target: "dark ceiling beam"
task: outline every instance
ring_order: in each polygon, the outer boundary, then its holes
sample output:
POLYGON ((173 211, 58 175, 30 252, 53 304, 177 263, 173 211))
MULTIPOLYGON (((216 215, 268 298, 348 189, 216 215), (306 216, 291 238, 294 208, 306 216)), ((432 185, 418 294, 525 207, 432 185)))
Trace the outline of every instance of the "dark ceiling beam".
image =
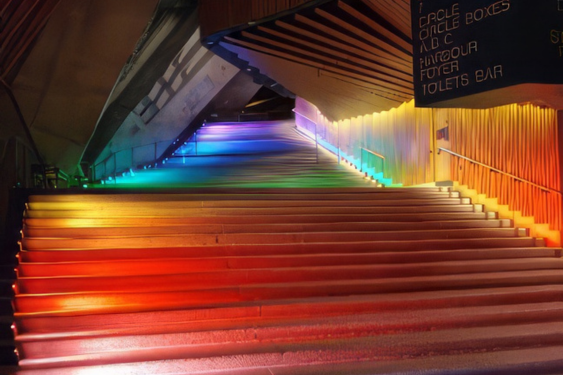
POLYGON ((387 61, 387 65, 399 70, 405 69, 409 72, 412 72, 412 61, 410 62, 404 60, 392 54, 382 50, 355 38, 335 30, 332 28, 303 16, 296 14, 295 16, 295 20, 330 36, 352 45, 356 45, 372 54, 379 56, 387 61))
POLYGON ((324 47, 317 43, 309 42, 302 38, 294 37, 286 33, 283 33, 275 30, 260 26, 258 30, 289 41, 296 44, 330 55, 337 57, 339 60, 344 62, 349 61, 368 68, 372 71, 382 73, 391 77, 395 77, 408 83, 410 83, 409 87, 412 87, 412 75, 406 74, 389 68, 380 64, 375 63, 363 58, 357 57, 341 52, 334 48, 324 47))
POLYGON ((332 72, 358 79, 358 80, 368 82, 380 87, 378 94, 384 97, 397 99, 399 97, 405 100, 410 100, 413 94, 411 89, 402 88, 395 90, 384 87, 389 83, 377 79, 354 73, 341 69, 315 62, 311 60, 301 58, 289 53, 286 53, 269 48, 253 43, 229 37, 224 37, 227 41, 256 51, 261 52, 310 66, 323 70, 332 71, 332 72))
POLYGON ((367 16, 358 10, 343 2, 344 1, 339 1, 338 4, 339 8, 343 10, 350 15, 358 20, 362 22, 373 30, 377 33, 388 39, 392 42, 411 54, 412 54, 412 44, 406 41, 391 31, 380 25, 371 18, 367 16))
MULTIPOLYGON (((175 57, 198 27, 197 4, 196 0, 176 0, 160 2, 153 17, 139 50, 130 59, 127 66, 139 64, 137 72, 115 97, 110 96, 110 101, 100 116, 96 128, 85 149, 81 160, 84 165, 93 165, 98 157, 134 108, 143 98, 149 94, 157 80, 164 74, 175 57), (142 64, 136 62, 146 53, 146 61, 142 64), (153 48, 153 39, 160 40, 153 48)), ((125 68, 122 73, 128 72, 125 68)), ((118 81, 124 78, 123 74, 118 81)))
POLYGON ((410 12, 404 12, 402 8, 395 1, 371 0, 362 0, 363 3, 376 13, 384 18, 401 32, 408 38, 412 39, 412 36, 410 20, 410 12))
POLYGON ((321 35, 282 21, 276 21, 275 25, 279 27, 305 37, 347 52, 354 55, 362 57, 362 58, 373 62, 380 66, 384 66, 394 72, 400 72, 409 76, 412 82, 412 70, 405 66, 394 64, 389 64, 389 60, 361 49, 355 47, 357 46, 346 43, 339 42, 338 40, 328 38, 321 35))
POLYGON ((363 39, 377 46, 390 54, 395 56, 404 61, 408 63, 412 66, 412 56, 397 48, 393 46, 381 39, 373 35, 372 35, 334 15, 319 8, 315 9, 315 11, 317 14, 348 31, 353 32, 356 37, 363 39))
POLYGON ((357 74, 362 74, 380 80, 380 85, 398 91, 406 89, 413 90, 413 83, 405 80, 397 79, 396 77, 381 73, 374 70, 362 68, 357 65, 351 64, 343 60, 337 60, 329 58, 329 57, 287 44, 283 43, 247 32, 243 31, 241 36, 272 46, 277 47, 292 54, 299 54, 335 67, 341 67, 356 73, 357 74))
POLYGON ((23 59, 29 48, 43 29, 60 0, 32 0, 22 1, 17 1, 7 2, 5 7, 3 7, 0 22, 0 72, 1 78, 9 82, 17 73, 18 63, 21 64, 23 59), (17 4, 11 8, 8 5, 17 4))

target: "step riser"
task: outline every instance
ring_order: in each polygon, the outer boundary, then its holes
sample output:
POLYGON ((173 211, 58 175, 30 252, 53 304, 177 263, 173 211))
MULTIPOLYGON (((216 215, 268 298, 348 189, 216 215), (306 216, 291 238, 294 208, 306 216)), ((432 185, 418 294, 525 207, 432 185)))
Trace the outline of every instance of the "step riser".
POLYGON ((349 215, 384 214, 411 213, 426 213, 479 212, 483 209, 473 205, 444 205, 432 206, 380 207, 318 207, 268 208, 240 208, 188 208, 152 209, 144 208, 136 209, 84 211, 62 211, 26 210, 25 218, 88 218, 111 217, 161 217, 178 218, 198 215, 205 216, 228 215, 294 215, 298 214, 349 215))
POLYGON ((399 222, 441 221, 476 220, 493 219, 497 216, 491 212, 470 212, 466 213, 449 213, 401 214, 367 215, 285 215, 269 216, 265 215, 245 216, 217 216, 170 218, 100 218, 84 219, 76 218, 72 219, 26 218, 24 222, 28 228, 60 228, 117 227, 144 227, 148 225, 161 227, 206 224, 226 224, 239 224, 243 225, 260 224, 315 223, 323 223, 327 224, 334 223, 399 222))
POLYGON ((94 194, 34 195, 29 197, 29 203, 42 202, 138 202, 203 200, 208 201, 239 200, 328 200, 338 200, 347 199, 351 200, 374 199, 381 198, 386 200, 393 196, 400 197, 447 197, 451 196, 459 197, 459 192, 450 192, 450 188, 446 187, 417 188, 413 189, 395 188, 389 188, 374 190, 370 188, 323 188, 319 189, 307 188, 260 189, 256 188, 246 189, 205 187, 201 188, 181 189, 185 191, 189 189, 189 193, 133 194, 94 194))
POLYGON ((218 306, 234 302, 260 300, 338 296, 361 294, 371 294, 482 288, 529 286, 534 285, 563 284, 563 274, 559 271, 538 271, 527 274, 522 272, 494 274, 470 274, 464 277, 456 276, 415 277, 406 279, 360 280, 325 281, 283 284, 243 285, 213 289, 206 285, 190 290, 191 286, 172 286, 167 290, 163 288, 157 292, 151 293, 136 292, 132 293, 113 292, 97 293, 90 293, 83 295, 70 294, 34 296, 19 295, 15 297, 16 310, 28 313, 46 311, 79 311, 83 313, 98 313, 167 310, 209 305, 218 306))
POLYGON ((23 235, 26 237, 93 238, 127 236, 152 235, 156 236, 190 234, 225 234, 248 233, 290 233, 313 232, 391 231, 405 231, 451 229, 486 228, 510 228, 510 220, 474 220, 472 221, 437 222, 407 223, 356 223, 312 224, 294 224, 246 225, 204 225, 196 224, 188 226, 158 227, 108 228, 59 228, 55 229, 33 228, 23 227, 23 235))
POLYGON ((160 236, 144 237, 75 239, 22 238, 23 250, 76 249, 117 248, 131 247, 138 248, 163 246, 164 247, 232 245, 247 244, 284 244, 354 242, 381 241, 408 241, 446 239, 477 238, 495 238, 518 237, 517 231, 513 228, 479 229, 410 231, 405 233, 401 232, 365 232, 315 233, 269 234, 229 234, 207 235, 203 234, 183 235, 164 237, 160 236))
MULTIPOLYGON (((405 361, 379 360, 365 360, 359 361, 355 358, 347 360, 340 353, 330 352, 326 357, 326 361, 314 363, 305 362, 307 366, 301 366, 298 361, 301 357, 288 353, 287 357, 282 354, 252 354, 225 358, 221 358, 222 366, 229 370, 218 369, 207 361, 187 360, 174 360, 108 365, 97 367, 77 367, 21 371, 21 375, 74 375, 80 371, 115 373, 126 371, 128 375, 162 374, 167 375, 192 375, 196 370, 199 375, 338 375, 346 374, 365 375, 379 375, 395 373, 418 375, 422 371, 438 375, 465 374, 469 368, 475 374, 513 375, 518 374, 558 374, 563 366, 563 361, 560 357, 563 346, 545 347, 501 352, 503 360, 499 362, 499 352, 463 354, 453 354, 447 356, 412 358, 405 361), (256 367, 249 367, 252 363, 256 367)), ((317 353, 309 353, 310 358, 321 359, 317 353)))
POLYGON ((19 293, 26 294, 61 293, 98 291, 165 291, 225 287, 232 285, 244 285, 266 283, 288 283, 305 281, 375 279, 396 278, 478 273, 490 273, 541 270, 562 270, 563 265, 562 261, 546 260, 526 260, 522 262, 478 262, 414 264, 392 265, 383 266, 379 265, 345 266, 314 268, 288 269, 275 268, 267 269, 241 270, 224 269, 202 273, 198 268, 176 272, 163 273, 152 275, 118 277, 109 273, 102 277, 66 277, 62 274, 55 278, 19 278, 16 284, 19 293))
MULTIPOLYGON (((207 345, 227 345, 234 342, 242 346, 259 342, 267 346, 282 339, 285 345, 295 344, 302 345, 308 341, 313 345, 323 347, 317 340, 335 341, 334 345, 340 340, 345 339, 348 345, 361 341, 372 345, 396 343, 391 349, 387 344, 387 355, 399 355, 408 351, 410 355, 420 356, 428 347, 416 336, 425 336, 438 342, 432 343, 435 355, 449 354, 449 349, 446 345, 454 343, 459 350, 474 351, 478 349, 488 349, 491 344, 503 349, 512 348, 519 344, 507 342, 512 337, 503 332, 507 337, 495 339, 484 333, 484 329, 473 326, 473 335, 464 338, 463 344, 453 339, 448 343, 443 336, 437 339, 431 336, 442 336, 440 331, 433 335, 417 326, 414 332, 421 332, 417 335, 411 332, 401 334, 405 337, 412 336, 414 340, 409 343, 400 341, 393 336, 402 333, 395 331, 387 338, 381 335, 387 334, 396 327, 382 327, 377 324, 377 319, 372 320, 322 323, 311 326, 304 325, 282 327, 262 327, 224 330, 183 333, 166 333, 155 335, 141 335, 114 337, 81 338, 81 347, 76 346, 76 340, 54 340, 18 343, 18 350, 25 355, 27 361, 49 357, 60 357, 112 352, 107 348, 127 347, 129 352, 167 347, 174 349, 181 346, 188 350, 207 345), (416 345, 413 341, 419 341, 416 345), (407 350, 406 345, 411 346, 407 350)), ((563 334, 563 330, 557 322, 536 325, 540 330, 544 325, 555 329, 551 332, 541 331, 533 337, 528 337, 520 344, 533 346, 538 344, 538 340, 543 340, 544 345, 562 345, 563 338, 555 336, 563 334)), ((223 355, 219 350, 214 356, 223 355)), ((381 351, 381 347, 371 349, 381 351)), ((511 329, 519 329, 512 325, 511 329)), ((499 332, 503 329, 494 328, 499 332)))
POLYGON ((167 347, 153 347, 146 349, 128 350, 124 353, 116 352, 101 352, 73 357, 61 357, 57 363, 53 363, 56 359, 45 360, 39 359, 27 359, 20 364, 24 369, 39 366, 51 367, 55 365, 65 367, 89 364, 98 364, 186 358, 226 357, 256 353, 295 353, 301 365, 318 361, 319 357, 330 358, 337 354, 343 355, 351 361, 353 357, 365 359, 379 360, 400 359, 406 357, 415 358, 425 356, 431 351, 434 355, 447 355, 461 352, 470 353, 474 352, 517 349, 523 346, 554 345, 563 345, 563 331, 559 324, 554 323, 533 334, 524 329, 525 337, 517 332, 500 337, 492 337, 486 329, 473 329, 462 338, 443 337, 434 333, 424 333, 413 335, 409 342, 400 342, 406 338, 393 336, 349 338, 345 341, 346 351, 339 349, 344 343, 340 340, 321 341, 273 342, 267 340, 232 343, 200 345, 182 345, 167 347), (311 352, 318 352, 313 361, 309 356, 311 352), (546 331, 551 328, 551 332, 546 331))
MULTIPOLYGON (((323 335, 333 337, 349 335, 352 331, 354 336, 392 334, 400 334, 450 329, 454 329, 463 326, 474 327, 501 326, 559 321, 563 310, 560 302, 530 305, 495 306, 494 310, 489 307, 477 307, 419 310, 412 312, 397 311, 391 312, 380 312, 356 310, 347 315, 328 317, 309 316, 303 317, 262 317, 258 313, 245 318, 233 315, 230 319, 219 319, 194 321, 178 320, 172 324, 168 323, 148 325, 137 320, 125 322, 121 316, 107 315, 102 319, 84 319, 74 332, 69 329, 77 318, 42 318, 40 326, 33 325, 27 320, 18 323, 18 345, 30 355, 25 346, 30 347, 35 344, 61 342, 68 340, 76 345, 76 339, 87 340, 102 338, 118 340, 117 336, 131 336, 173 334, 189 337, 200 341, 205 338, 218 341, 222 331, 243 330, 252 325, 256 331, 260 331, 263 338, 299 337, 323 335), (42 332, 26 334, 40 328, 42 332)), ((156 312, 151 314, 152 320, 160 323, 165 312, 156 312)), ((343 311, 347 306, 343 303, 341 307, 343 311)), ((136 318, 142 318, 142 314, 136 314, 136 318)), ((162 346, 167 346, 165 341, 162 346)), ((39 357, 41 353, 35 355, 39 357)))
POLYGON ((407 196, 403 199, 384 199, 379 196, 380 200, 318 200, 274 200, 252 201, 243 200, 235 201, 173 201, 151 202, 87 202, 32 202, 28 203, 28 210, 33 211, 82 211, 97 210, 120 211, 157 209, 158 210, 206 208, 245 208, 310 207, 363 207, 408 206, 447 205, 470 204, 470 200, 466 198, 425 198, 412 199, 407 196))
POLYGON ((315 266, 335 266, 380 264, 424 263, 441 261, 501 259, 505 262, 513 258, 525 258, 533 262, 540 257, 559 259, 555 257, 556 250, 545 248, 534 248, 532 249, 480 250, 460 250, 453 252, 388 253, 376 254, 329 254, 313 255, 262 257, 189 258, 185 259, 178 258, 166 259, 120 261, 102 262, 97 261, 87 262, 41 263, 23 263, 18 266, 18 276, 23 277, 45 277, 67 275, 95 276, 110 275, 118 276, 133 275, 179 274, 197 270, 200 272, 214 270, 266 268, 281 268, 315 266))
POLYGON ((429 240, 416 243, 405 241, 346 243, 318 244, 314 243, 306 244, 276 245, 246 245, 190 247, 118 248, 107 247, 102 250, 97 249, 74 251, 45 251, 37 250, 20 252, 19 256, 22 262, 84 261, 97 260, 140 259, 147 258, 152 259, 182 257, 208 257, 264 255, 311 254, 358 253, 365 253, 399 251, 427 251, 440 250, 515 247, 534 247, 536 241, 531 238, 521 237, 519 238, 486 239, 440 240, 429 240))
MULTIPOLYGON (((120 327, 149 326, 175 326, 182 323, 190 324, 194 327, 211 322, 219 323, 226 320, 231 323, 246 319, 253 319, 257 321, 264 319, 281 319, 314 318, 343 315, 379 313, 380 314, 392 314, 411 313, 419 317, 419 310, 430 309, 438 310, 452 308, 464 309, 470 307, 511 306, 520 304, 523 300, 530 304, 559 304, 563 296, 563 286, 553 286, 549 287, 521 287, 481 289, 459 291, 417 292, 398 295, 394 294, 359 296, 332 297, 320 299, 310 299, 299 301, 262 301, 258 303, 252 301, 246 304, 208 309, 202 307, 186 310, 168 310, 128 313, 114 315, 110 314, 66 315, 62 312, 50 315, 17 313, 15 319, 19 332, 26 333, 39 330, 67 332, 73 332, 82 330, 115 329, 120 327)), ((499 311, 497 307, 492 311, 499 311)))

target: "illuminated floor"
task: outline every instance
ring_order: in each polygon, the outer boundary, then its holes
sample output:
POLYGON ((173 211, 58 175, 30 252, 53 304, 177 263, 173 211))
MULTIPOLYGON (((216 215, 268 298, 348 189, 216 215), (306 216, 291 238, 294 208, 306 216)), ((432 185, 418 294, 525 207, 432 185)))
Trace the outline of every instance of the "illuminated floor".
POLYGON ((563 372, 563 265, 560 249, 544 248, 542 241, 533 238, 447 188, 379 188, 320 149, 318 164, 315 147, 285 123, 241 126, 227 136, 222 124, 200 132, 197 156, 178 157, 159 167, 121 178, 104 187, 174 187, 157 193, 108 190, 76 194, 31 196, 26 208, 14 301, 16 342, 20 360, 18 375, 92 375, 201 374, 212 375, 473 374, 553 374, 563 372))
POLYGON ((178 194, 116 194, 32 196, 28 202, 15 297, 17 340, 22 375, 149 374, 400 374, 511 373, 511 369, 544 373, 563 366, 562 265, 556 249, 544 248, 492 214, 443 188, 405 189, 344 188, 340 189, 229 189, 209 189, 178 194))
POLYGON ((317 149, 314 142, 297 132, 294 123, 290 121, 261 123, 209 124, 198 131, 197 138, 197 147, 193 140, 178 150, 176 156, 158 165, 156 170, 152 164, 150 169, 136 170, 133 177, 128 173, 110 181, 105 181, 104 187, 121 187, 125 188, 138 187, 248 187, 252 188, 309 187, 370 187, 370 182, 362 179, 357 171, 344 164, 338 164, 336 156, 321 147, 317 149))

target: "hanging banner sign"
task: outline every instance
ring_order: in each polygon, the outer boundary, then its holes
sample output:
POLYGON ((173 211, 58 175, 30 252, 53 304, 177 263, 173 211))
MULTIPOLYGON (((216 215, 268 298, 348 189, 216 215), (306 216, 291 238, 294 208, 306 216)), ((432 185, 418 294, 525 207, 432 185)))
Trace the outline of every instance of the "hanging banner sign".
POLYGON ((563 0, 411 0, 415 102, 417 106, 435 106, 441 102, 447 102, 453 106, 457 103, 454 99, 527 83, 542 84, 563 84, 563 0))

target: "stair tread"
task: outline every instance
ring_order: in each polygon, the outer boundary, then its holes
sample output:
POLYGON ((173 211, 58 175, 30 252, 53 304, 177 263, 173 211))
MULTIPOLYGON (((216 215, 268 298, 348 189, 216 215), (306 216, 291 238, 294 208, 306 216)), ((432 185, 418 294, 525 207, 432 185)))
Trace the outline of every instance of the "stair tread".
MULTIPOLYGON (((472 369, 474 373, 506 375, 519 373, 524 374, 550 375, 559 374, 563 364, 560 354, 563 346, 552 346, 507 350, 484 353, 456 354, 415 358, 405 358, 401 361, 391 360, 368 360, 360 361, 348 360, 335 356, 332 361, 297 363, 288 357, 265 355, 253 355, 223 360, 221 368, 206 361, 197 362, 187 359, 132 363, 125 365, 106 365, 99 368, 106 372, 127 370, 129 375, 143 375, 149 373, 157 373, 165 375, 189 375, 195 372, 202 375, 339 375, 347 374, 364 375, 391 374, 416 375, 425 372, 440 375, 460 375, 467 374, 467 369, 472 369)), ((76 367, 20 371, 15 375, 71 375, 84 370, 98 370, 98 368, 91 366, 87 367, 76 367)))
MULTIPOLYGON (((78 282, 91 280, 95 283, 104 279, 141 280, 169 276, 174 277, 184 275, 192 275, 196 278, 213 277, 212 275, 231 274, 246 275, 250 272, 258 274, 263 273, 283 273, 289 275, 293 273, 302 274, 306 272, 331 272, 334 278, 338 278, 337 271, 387 271, 383 277, 401 277, 401 272, 414 271, 423 274, 428 273, 432 275, 450 273, 458 274, 524 271, 559 270, 563 269, 563 259, 559 258, 525 258, 527 259, 477 260, 449 261, 418 263, 382 264, 364 264, 346 265, 340 264, 318 265, 305 265, 298 267, 291 265, 285 267, 273 264, 269 267, 262 267, 258 265, 254 267, 249 267, 247 259, 242 259, 238 264, 223 262, 208 269, 203 268, 201 264, 191 269, 183 268, 184 264, 178 264, 178 259, 171 259, 172 265, 162 265, 149 274, 145 273, 131 274, 119 274, 114 270, 97 275, 80 275, 59 273, 55 276, 20 276, 17 282, 34 281, 48 282, 50 280, 74 280, 78 282), (181 266, 173 269, 165 269, 174 265, 181 266)), ((74 270, 74 265, 68 265, 69 271, 74 270)), ((153 262, 152 266, 158 265, 153 262)))
POLYGON ((450 192, 450 187, 435 187, 387 188, 383 189, 365 188, 282 188, 278 189, 274 188, 228 188, 207 187, 203 188, 167 189, 147 189, 149 193, 133 193, 126 191, 106 189, 100 193, 100 191, 91 191, 87 193, 76 194, 75 192, 65 193, 64 191, 56 195, 47 194, 35 195, 30 195, 29 202, 58 202, 91 201, 156 201, 197 199, 202 197, 214 200, 251 197, 254 199, 271 198, 285 199, 289 196, 294 197, 300 195, 307 199, 321 199, 325 197, 334 197, 340 195, 345 195, 352 199, 357 199, 366 195, 386 195, 391 193, 421 194, 426 192, 435 193, 446 193, 450 192))
POLYGON ((347 358, 356 357, 379 359, 400 359, 406 356, 413 358, 426 356, 430 351, 438 355, 447 355, 461 352, 470 353, 483 351, 484 349, 497 350, 521 349, 523 345, 561 345, 563 341, 563 322, 549 322, 545 323, 487 327, 478 327, 450 330, 441 330, 392 335, 356 336, 341 338, 301 337, 296 340, 276 340, 275 336, 268 339, 254 336, 254 331, 228 332, 224 338, 211 337, 211 342, 198 341, 184 335, 168 336, 164 338, 169 341, 169 346, 154 345, 152 340, 141 337, 137 341, 133 338, 101 339, 90 350, 82 351, 72 343, 65 347, 70 350, 78 350, 77 354, 72 353, 58 357, 53 355, 61 348, 51 343, 46 343, 55 353, 46 358, 27 358, 20 361, 20 366, 24 368, 40 365, 56 365, 66 366, 75 365, 95 359, 98 364, 120 362, 124 359, 128 361, 192 358, 221 357, 260 353, 284 353, 284 357, 291 353, 299 354, 310 352, 326 352, 319 357, 326 357, 331 352, 349 353, 347 358), (111 341, 127 340, 128 345, 126 353, 112 349, 111 341))
POLYGON ((94 238, 23 238, 21 242, 24 249, 29 250, 75 249, 125 247, 150 247, 163 246, 168 247, 191 246, 206 246, 247 244, 320 243, 328 243, 343 242, 356 243, 370 241, 405 241, 422 240, 497 238, 518 237, 518 229, 510 228, 466 228, 464 229, 422 230, 414 230, 407 233, 403 231, 345 232, 323 232, 277 233, 187 234, 164 236, 149 236, 94 238))
POLYGON ((426 197, 418 194, 406 195, 400 199, 397 194, 388 194, 377 199, 370 197, 372 199, 322 199, 318 198, 297 200, 289 198, 273 200, 184 200, 158 201, 125 201, 107 202, 103 201, 71 202, 28 202, 28 211, 78 211, 83 212, 101 209, 109 211, 125 211, 133 209, 161 209, 228 208, 259 208, 316 207, 358 207, 401 206, 438 205, 457 205, 461 203, 468 204, 470 199, 455 197, 443 196, 439 195, 426 197))
MULTIPOLYGON (((17 342, 47 341, 83 338, 107 337, 167 334, 183 334, 195 332, 210 332, 248 328, 250 322, 254 330, 264 329, 266 335, 287 335, 290 330, 295 330, 299 335, 303 331, 310 335, 324 334, 336 337, 339 333, 321 333, 327 327, 342 329, 360 329, 371 334, 396 334, 414 332, 496 325, 527 324, 540 322, 558 321, 563 308, 563 301, 528 304, 493 305, 434 308, 425 308, 413 310, 381 311, 374 309, 358 309, 345 313, 335 314, 326 310, 325 314, 268 316, 261 316, 253 310, 251 314, 240 316, 238 311, 231 309, 234 315, 227 314, 220 319, 216 318, 191 320, 179 314, 177 319, 162 321, 162 317, 172 315, 165 312, 150 313, 150 318, 157 324, 147 325, 142 313, 136 314, 128 321, 122 316, 107 315, 103 317, 87 316, 82 319, 72 318, 50 318, 54 322, 42 321, 41 332, 29 333, 18 333, 17 342), (71 331, 71 321, 80 321, 80 325, 71 331)), ((26 322, 19 322, 20 326, 26 330, 26 322)))
POLYGON ((94 261, 80 261, 56 263, 30 263, 22 262, 18 267, 19 279, 38 277, 65 276, 103 276, 108 274, 113 276, 130 275, 146 275, 175 274, 221 270, 280 268, 325 267, 331 266, 374 265, 384 268, 397 268, 418 266, 423 267, 433 266, 482 264, 486 265, 497 264, 507 265, 512 264, 525 264, 531 267, 535 264, 539 264, 545 267, 551 265, 555 268, 560 267, 563 259, 554 257, 555 250, 551 248, 544 248, 542 252, 539 248, 533 248, 520 258, 516 257, 515 250, 506 250, 508 258, 492 258, 476 259, 460 256, 462 252, 479 255, 486 251, 457 250, 453 252, 425 252, 401 254, 387 253, 311 254, 280 255, 264 256, 233 256, 198 258, 163 258, 153 259, 115 260, 110 263, 98 260, 94 261), (427 259, 421 259, 420 255, 426 255, 427 259))
POLYGON ((69 211, 25 210, 25 218, 81 218, 120 217, 182 217, 197 215, 205 216, 228 215, 284 215, 307 214, 380 214, 411 213, 464 212, 472 212, 476 211, 476 206, 471 204, 452 205, 394 206, 354 207, 286 207, 264 208, 179 208, 153 209, 149 208, 141 209, 133 208, 127 209, 84 211, 69 211))
POLYGON ((398 222, 413 221, 464 220, 468 219, 477 220, 487 219, 492 212, 466 212, 462 213, 423 213, 399 214, 395 213, 385 214, 361 214, 357 215, 347 214, 328 214, 319 215, 311 214, 289 215, 262 215, 244 216, 230 215, 202 216, 189 216, 173 218, 161 217, 157 218, 113 217, 84 219, 78 218, 24 218, 25 224, 30 227, 62 227, 71 226, 75 228, 93 226, 105 227, 124 226, 169 226, 199 224, 253 224, 276 223, 302 223, 367 222, 384 220, 388 222, 394 221, 398 222))
POLYGON ((30 228, 24 227, 23 232, 25 237, 91 238, 114 237, 126 236, 131 237, 142 235, 176 235, 192 233, 197 234, 227 234, 250 233, 292 233, 296 232, 303 233, 325 232, 388 231, 406 231, 475 228, 505 228, 509 226, 510 220, 495 219, 485 220, 432 221, 420 222, 396 222, 342 223, 325 223, 321 224, 309 223, 293 223, 255 224, 250 227, 244 224, 198 224, 157 227, 150 226, 144 227, 99 227, 77 228, 30 228))
POLYGON ((365 253, 399 251, 428 251, 482 248, 516 247, 529 248, 535 246, 536 242, 532 237, 511 237, 499 239, 494 238, 478 239, 471 238, 451 240, 421 240, 414 243, 407 241, 375 241, 348 243, 320 243, 240 245, 227 246, 223 245, 201 247, 197 246, 186 247, 179 246, 134 248, 130 246, 119 248, 106 247, 102 248, 76 249, 81 251, 58 251, 37 249, 32 251, 23 250, 19 254, 21 261, 42 261, 46 259, 65 259, 69 261, 89 259, 126 259, 147 258, 151 259, 164 257, 207 256, 211 257, 231 255, 298 254, 330 254, 347 252, 352 253, 365 253))
POLYGON ((17 294, 14 301, 17 310, 35 313, 44 310, 51 312, 97 312, 154 310, 158 308, 168 309, 191 308, 209 306, 222 306, 248 300, 301 298, 340 295, 367 294, 435 290, 489 288, 496 286, 519 286, 548 284, 559 285, 563 284, 563 272, 550 270, 548 271, 526 271, 491 273, 480 273, 460 275, 421 276, 381 279, 333 280, 263 283, 231 286, 228 282, 215 287, 206 285, 152 286, 149 290, 141 288, 126 290, 99 292, 100 291, 50 293, 46 294, 17 294), (61 306, 61 299, 65 300, 65 305, 61 306))

